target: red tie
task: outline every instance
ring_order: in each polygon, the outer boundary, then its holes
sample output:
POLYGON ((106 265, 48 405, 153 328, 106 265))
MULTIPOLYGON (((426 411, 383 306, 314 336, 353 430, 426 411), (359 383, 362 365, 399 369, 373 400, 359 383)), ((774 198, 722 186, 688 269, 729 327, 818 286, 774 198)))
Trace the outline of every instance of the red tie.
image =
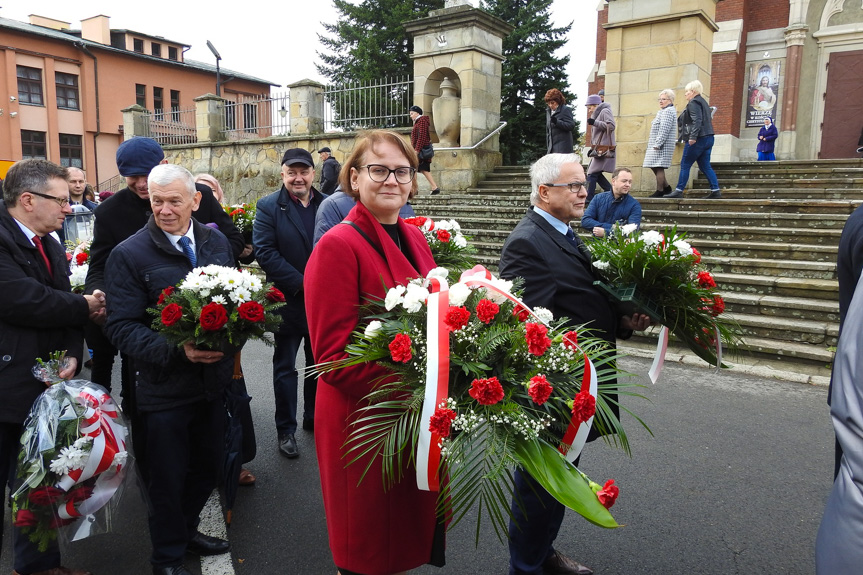
POLYGON ((51 265, 46 253, 43 245, 42 238, 35 234, 32 239, 42 257, 45 264, 50 277, 53 279, 53 274, 51 265))

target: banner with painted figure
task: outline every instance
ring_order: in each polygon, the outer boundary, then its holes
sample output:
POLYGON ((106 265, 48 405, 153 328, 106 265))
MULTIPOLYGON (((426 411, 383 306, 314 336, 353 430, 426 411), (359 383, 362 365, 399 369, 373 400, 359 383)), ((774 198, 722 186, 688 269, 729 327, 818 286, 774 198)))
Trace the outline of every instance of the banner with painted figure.
POLYGON ((754 63, 749 64, 749 86, 747 112, 745 123, 746 128, 763 126, 765 116, 769 116, 775 121, 778 108, 778 99, 780 72, 780 60, 754 63))

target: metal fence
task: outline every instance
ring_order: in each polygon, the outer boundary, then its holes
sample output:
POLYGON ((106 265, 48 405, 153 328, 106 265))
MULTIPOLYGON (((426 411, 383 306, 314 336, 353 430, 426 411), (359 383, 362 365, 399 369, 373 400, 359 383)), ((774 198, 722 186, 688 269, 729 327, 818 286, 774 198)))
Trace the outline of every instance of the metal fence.
POLYGON ((290 103, 289 92, 251 96, 237 95, 237 102, 225 102, 224 109, 225 130, 227 139, 232 140, 242 140, 262 138, 273 136, 288 135, 290 131, 290 103))
POLYGON ((413 81, 409 76, 395 79, 386 79, 379 82, 362 83, 349 86, 326 86, 324 90, 324 131, 351 131, 375 128, 394 128, 412 125, 408 114, 413 98, 413 81))
POLYGON ((145 113, 141 117, 143 131, 137 133, 144 133, 155 139, 162 145, 187 144, 197 143, 196 108, 173 108, 167 111, 161 110, 145 113))

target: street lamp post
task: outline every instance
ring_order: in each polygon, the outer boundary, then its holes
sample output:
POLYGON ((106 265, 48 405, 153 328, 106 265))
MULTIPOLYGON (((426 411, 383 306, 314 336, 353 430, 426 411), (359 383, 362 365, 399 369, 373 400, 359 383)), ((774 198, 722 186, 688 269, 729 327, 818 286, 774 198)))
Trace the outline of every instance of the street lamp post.
POLYGON ((206 43, 209 49, 216 58, 216 95, 221 97, 221 87, 220 68, 220 64, 221 56, 217 50, 208 39, 206 43))

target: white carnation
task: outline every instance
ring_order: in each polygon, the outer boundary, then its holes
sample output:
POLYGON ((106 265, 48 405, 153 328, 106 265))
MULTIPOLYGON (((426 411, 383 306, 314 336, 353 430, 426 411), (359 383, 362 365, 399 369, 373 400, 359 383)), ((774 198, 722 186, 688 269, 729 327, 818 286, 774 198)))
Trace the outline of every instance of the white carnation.
POLYGON ((512 282, 507 280, 500 279, 493 276, 490 283, 504 293, 503 294, 496 290, 486 289, 486 297, 494 303, 501 304, 508 300, 505 294, 511 295, 510 291, 512 287, 512 282))
POLYGON ((627 236, 632 234, 633 233, 638 229, 638 225, 636 224, 628 224, 621 226, 621 230, 622 234, 627 236))
POLYGON ((115 455, 112 461, 111 466, 112 469, 116 469, 116 467, 121 466, 125 464, 128 456, 128 451, 118 451, 115 455))
POLYGON ((364 331, 364 336, 368 339, 373 339, 379 332, 382 326, 382 322, 376 320, 372 320, 366 327, 364 331))
POLYGON ((673 241, 673 245, 682 256, 686 256, 693 255, 693 251, 691 245, 687 242, 683 240, 678 240, 674 242, 673 241))
POLYGON ((443 267, 434 267, 427 275, 428 279, 434 278, 438 278, 445 279, 448 277, 449 272, 450 271, 443 267))
POLYGON ((609 268, 610 267, 610 263, 605 261, 600 260, 598 261, 593 261, 592 264, 594 267, 600 270, 605 270, 609 268))
POLYGON ((460 233, 458 233, 455 237, 453 241, 454 245, 459 248, 465 248, 467 245, 467 241, 464 236, 460 233))
POLYGON ((464 304, 471 293, 471 288, 463 283, 457 283, 449 288, 449 303, 453 306, 460 306, 464 304))
POLYGON ((663 235, 659 232, 654 230, 650 230, 643 233, 641 237, 647 247, 652 247, 660 244, 664 239, 663 235))
POLYGON ((428 299, 429 291, 421 286, 412 283, 408 284, 402 305, 410 313, 414 313, 420 311, 424 302, 428 299))
POLYGON ((390 289, 387 294, 385 298, 385 307, 389 312, 403 301, 403 297, 402 297, 406 290, 405 286, 399 285, 390 289))
POLYGON ((549 310, 543 307, 535 307, 533 310, 534 313, 543 323, 548 324, 554 319, 553 313, 549 310))

